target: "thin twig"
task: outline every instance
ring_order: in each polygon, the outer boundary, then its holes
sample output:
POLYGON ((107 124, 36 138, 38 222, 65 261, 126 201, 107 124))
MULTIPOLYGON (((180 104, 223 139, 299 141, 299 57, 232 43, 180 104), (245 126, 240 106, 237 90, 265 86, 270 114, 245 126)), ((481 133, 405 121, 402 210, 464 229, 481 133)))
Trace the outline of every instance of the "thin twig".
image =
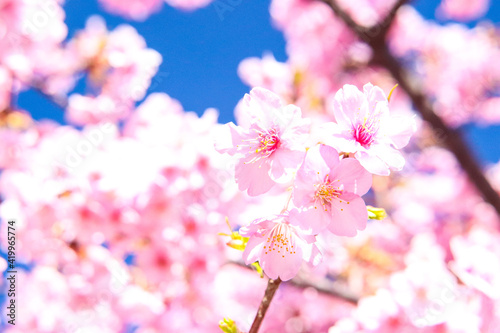
POLYGON ((326 0, 318 0, 325 3, 333 10, 333 11, 349 28, 355 32, 363 31, 364 30, 369 28, 360 25, 355 22, 349 14, 342 9, 336 1, 326 0))
POLYGON ((402 0, 397 2, 393 9, 389 13, 386 18, 372 28, 363 27, 357 24, 338 4, 335 0, 319 0, 329 5, 334 12, 359 38, 364 40, 373 49, 374 55, 374 63, 387 69, 399 84, 406 92, 410 98, 416 110, 421 114, 422 118, 430 124, 435 132, 440 134, 444 145, 452 152, 464 171, 480 193, 485 201, 491 204, 495 209, 498 215, 500 215, 500 197, 485 177, 475 157, 471 152, 458 130, 451 129, 443 121, 433 110, 430 102, 419 87, 414 84, 412 84, 413 80, 400 63, 390 52, 386 43, 386 36, 397 11, 406 1, 402 0))
MULTIPOLYGON (((296 277, 291 280, 286 282, 286 284, 290 284, 298 288, 312 288, 323 294, 344 300, 351 303, 356 304, 359 300, 360 296, 350 290, 344 285, 338 282, 333 282, 329 279, 325 279, 311 283, 305 279, 301 279, 300 277, 296 277)), ((232 261, 227 264, 233 264, 250 270, 253 269, 243 263, 238 261, 232 261)))
POLYGON ((398 0, 391 9, 385 17, 385 18, 378 23, 372 26, 365 26, 361 25, 354 21, 350 15, 342 9, 336 1, 332 0, 319 0, 322 2, 326 3, 341 20, 353 31, 358 35, 358 37, 366 41, 384 37, 386 35, 395 16, 400 7, 409 2, 409 0, 398 0))
POLYGON ((385 36, 391 25, 398 10, 404 5, 410 2, 408 1, 410 0, 398 0, 386 16, 378 25, 380 27, 383 34, 385 36))
POLYGON ((289 283, 294 286, 300 288, 312 288, 319 292, 319 293, 328 295, 348 302, 353 304, 357 304, 360 297, 353 292, 345 285, 333 282, 327 279, 320 280, 313 284, 304 279, 294 278, 289 283))
POLYGON ((258 310, 249 332, 250 333, 257 333, 259 329, 267 311, 272 300, 282 281, 279 277, 275 280, 269 279, 267 287, 263 298, 261 302, 258 310))
POLYGON ((30 88, 37 92, 48 100, 56 106, 60 108, 64 111, 65 111, 68 105, 68 102, 66 97, 61 97, 55 96, 48 94, 44 91, 43 84, 35 81, 28 84, 30 88))

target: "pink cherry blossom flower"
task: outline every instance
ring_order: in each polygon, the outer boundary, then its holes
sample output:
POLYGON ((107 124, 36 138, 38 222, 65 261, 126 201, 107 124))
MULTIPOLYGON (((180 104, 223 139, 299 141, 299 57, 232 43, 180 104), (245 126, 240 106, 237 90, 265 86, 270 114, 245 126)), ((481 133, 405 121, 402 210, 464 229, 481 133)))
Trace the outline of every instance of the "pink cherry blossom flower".
POLYGON ((245 95, 242 107, 242 112, 247 112, 250 125, 248 129, 230 123, 223 126, 216 138, 215 149, 221 153, 227 153, 231 155, 236 155, 239 159, 235 169, 235 177, 241 191, 248 190, 248 194, 252 196, 263 194, 273 187, 276 182, 282 183, 290 180, 293 173, 299 166, 303 158, 305 151, 304 143, 308 137, 310 125, 309 119, 301 119, 301 109, 293 105, 283 106, 279 97, 270 91, 263 88, 254 88, 249 94, 245 95))
POLYGON ((357 160, 350 158, 339 160, 339 154, 334 148, 324 145, 318 145, 309 149, 303 163, 298 171, 294 186, 293 201, 298 208, 292 210, 290 214, 293 224, 297 224, 310 233, 318 233, 327 227, 332 233, 343 236, 355 236, 357 231, 365 229, 368 217, 364 201, 360 196, 364 194, 370 189, 372 181, 372 175, 364 169, 357 160))
POLYGON ((303 260, 315 266, 321 261, 321 255, 315 243, 315 236, 304 234, 301 229, 288 223, 287 215, 277 215, 269 218, 263 218, 255 220, 249 225, 240 229, 240 234, 250 238, 243 254, 243 258, 248 265, 259 260, 260 265, 268 277, 272 279, 280 278, 285 281, 294 277, 300 269, 303 260))
POLYGON ((353 85, 346 85, 336 93, 333 103, 333 111, 337 123, 327 123, 323 127, 328 133, 323 142, 336 148, 342 152, 354 153, 355 158, 371 173, 381 175, 389 175, 391 170, 402 170, 405 160, 397 149, 401 149, 407 145, 411 136, 417 130, 413 118, 391 116, 389 112, 388 101, 384 93, 380 88, 369 83, 363 86, 363 92, 353 85))

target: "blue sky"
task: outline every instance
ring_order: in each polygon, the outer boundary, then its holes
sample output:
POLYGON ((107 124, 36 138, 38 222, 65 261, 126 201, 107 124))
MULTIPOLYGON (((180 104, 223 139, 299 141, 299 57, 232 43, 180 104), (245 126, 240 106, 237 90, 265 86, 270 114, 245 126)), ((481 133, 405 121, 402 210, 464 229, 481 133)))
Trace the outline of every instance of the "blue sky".
MULTIPOLYGON (((83 28, 88 17, 97 14, 104 17, 110 30, 122 23, 132 24, 145 39, 148 45, 162 54, 163 61, 155 81, 155 87, 148 92, 165 92, 176 99, 180 100, 186 110, 202 113, 207 107, 216 107, 220 112, 219 121, 223 123, 233 120, 233 110, 238 100, 250 89, 243 84, 237 75, 237 67, 241 60, 253 56, 261 57, 264 52, 270 52, 280 61, 286 60, 285 43, 281 32, 273 28, 268 11, 270 0, 258 1, 242 0, 239 5, 232 6, 233 10, 224 12, 222 17, 213 5, 188 13, 177 10, 167 6, 144 22, 133 22, 103 12, 96 0, 68 0, 65 6, 70 38, 78 30, 83 28)), ((500 137, 500 127, 480 128, 473 126, 465 126, 465 134, 473 149, 483 162, 497 162, 500 158, 500 145, 490 144, 500 137)), ((62 112, 43 97, 32 91, 27 91, 19 97, 19 105, 30 111, 36 119, 50 118, 64 123, 62 112)), ((413 2, 419 11, 428 18, 432 18, 439 1, 435 0, 421 0, 413 2)), ((492 1, 493 5, 487 17, 496 23, 500 17, 500 1, 492 1)), ((218 0, 227 3, 231 3, 224 0, 218 0)))

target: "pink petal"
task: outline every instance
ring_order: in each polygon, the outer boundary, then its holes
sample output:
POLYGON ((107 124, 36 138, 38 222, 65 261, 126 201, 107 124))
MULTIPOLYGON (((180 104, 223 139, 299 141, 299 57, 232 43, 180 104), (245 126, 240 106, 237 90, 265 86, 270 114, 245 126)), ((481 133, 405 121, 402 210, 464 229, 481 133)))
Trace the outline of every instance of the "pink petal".
POLYGON ((357 230, 364 230, 368 219, 368 216, 366 206, 362 198, 355 196, 354 198, 351 196, 341 196, 342 202, 336 202, 332 203, 332 214, 333 222, 329 224, 328 230, 337 235, 342 236, 354 236, 357 234, 357 230))
POLYGON ((260 262, 259 262, 262 268, 268 277, 275 280, 278 276, 284 281, 292 279, 298 272, 301 266, 302 262, 302 247, 296 245, 294 247, 295 253, 284 253, 284 251, 276 252, 278 251, 268 251, 268 253, 263 252, 260 262))
POLYGON ((289 217, 290 224, 299 226, 304 233, 313 235, 319 233, 328 227, 328 226, 332 221, 331 214, 324 209, 322 205, 318 203, 315 209, 314 204, 300 209, 291 209, 289 217))
POLYGON ((263 249, 263 247, 265 243, 265 238, 255 236, 251 237, 250 237, 248 241, 242 256, 243 259, 247 265, 254 263, 254 262, 258 261, 263 249))
POLYGON ((324 144, 334 147, 338 152, 353 153, 359 151, 363 147, 353 138, 342 135, 333 135, 328 139, 323 141, 324 144))
POLYGON ((273 227, 274 223, 267 218, 260 218, 253 221, 249 224, 245 226, 240 228, 239 231, 240 235, 244 236, 245 237, 249 237, 253 236, 257 234, 257 236, 262 237, 264 231, 273 227))
MULTIPOLYGON (((332 169, 338 166, 340 162, 339 158, 339 154, 337 150, 336 150, 332 147, 325 145, 320 144, 322 145, 319 145, 319 150, 321 157, 326 163, 329 168, 332 169)), ((310 150, 314 148, 317 149, 314 147, 310 149, 310 150)))
POLYGON ((352 128, 352 124, 344 128, 338 124, 330 122, 321 125, 318 129, 319 132, 318 137, 320 143, 330 146, 334 148, 340 152, 355 152, 359 150, 361 146, 354 138, 350 131, 352 128))
POLYGON ((373 174, 384 176, 390 175, 390 170, 386 163, 385 163, 371 150, 359 151, 355 154, 355 157, 366 170, 373 174))
POLYGON ((350 192, 354 193, 360 196, 368 192, 372 184, 372 176, 356 159, 350 158, 346 158, 341 160, 339 166, 335 170, 332 175, 332 179, 340 179, 340 184, 344 184, 344 190, 350 192))
POLYGON ((323 258, 321 253, 319 249, 315 244, 311 244, 311 245, 302 247, 303 251, 303 260, 308 263, 313 267, 317 266, 321 262, 323 258))
POLYGON ((263 88, 258 87, 251 90, 249 94, 244 95, 244 102, 242 108, 256 121, 260 123, 263 127, 268 128, 273 127, 272 117, 282 106, 279 96, 268 90, 263 88))
POLYGON ((398 171, 402 169, 405 163, 404 158, 399 151, 393 148, 388 145, 376 144, 369 148, 375 154, 392 169, 398 171))
POLYGON ((346 129, 349 129, 353 127, 349 126, 345 128, 341 127, 342 126, 338 124, 333 122, 327 122, 322 124, 317 127, 317 131, 320 131, 319 137, 323 138, 324 137, 326 139, 332 135, 336 135, 339 136, 343 134, 346 129))
POLYGON ((416 131, 416 124, 414 118, 410 117, 391 117, 385 120, 384 125, 383 131, 389 137, 396 148, 401 149, 407 145, 411 137, 416 131))
POLYGON ((215 132, 214 137, 215 144, 215 148, 218 152, 223 153, 227 153, 231 155, 236 154, 238 149, 237 145, 241 144, 246 135, 245 130, 231 122, 224 125, 219 126, 215 132))
POLYGON ((363 91, 368 101, 368 108, 370 113, 378 112, 389 113, 388 101, 386 96, 382 89, 378 86, 374 86, 370 83, 366 83, 363 88, 363 91))
MULTIPOLYGON (((311 128, 311 120, 308 118, 304 119, 300 117, 300 114, 293 117, 287 126, 281 133, 281 147, 286 148, 292 150, 300 150, 305 152, 305 144, 309 137, 310 132, 311 128)), ((289 105, 284 109, 291 107, 296 107, 293 105, 289 105)))
POLYGON ((297 237, 304 241, 305 243, 310 244, 315 243, 316 241, 316 235, 312 235, 304 233, 300 227, 295 229, 297 237), (300 234, 297 232, 300 231, 300 234))
POLYGON ((270 178, 269 174, 270 164, 268 163, 251 163, 245 164, 241 159, 236 166, 235 173, 235 177, 238 184, 240 191, 248 190, 248 195, 252 196, 256 196, 265 193, 271 189, 276 183, 270 178))
POLYGON ((330 169, 337 164, 339 159, 338 154, 333 148, 324 150, 320 150, 320 147, 325 145, 316 145, 308 150, 306 154, 303 162, 297 174, 297 180, 307 186, 306 184, 313 184, 323 179, 324 176, 329 173, 330 169), (329 160, 325 162, 325 156, 329 160), (335 154, 336 156, 336 162, 335 159, 335 154))
POLYGON ((368 104, 365 96, 355 85, 343 85, 345 86, 336 93, 333 105, 333 112, 337 123, 343 127, 346 126, 350 126, 354 123, 356 119, 363 119, 368 111, 368 104))
POLYGON ((338 153, 331 147, 323 145, 316 145, 308 150, 302 164, 297 173, 294 186, 293 203, 298 206, 306 205, 310 203, 315 192, 314 185, 323 181, 324 177, 329 173, 331 169, 338 165, 339 161, 338 153))
POLYGON ((284 149, 278 149, 270 156, 271 162, 270 177, 276 182, 283 183, 289 181, 293 177, 293 173, 298 169, 304 157, 305 152, 299 151, 295 151, 284 149))
POLYGON ((283 141, 292 141, 300 135, 309 133, 310 123, 310 119, 303 119, 302 116, 301 109, 293 104, 291 104, 284 107, 277 109, 272 113, 270 115, 273 123, 278 126, 282 135, 281 137, 283 141))
POLYGON ((250 92, 250 96, 254 98, 254 100, 262 105, 264 109, 268 110, 277 109, 281 108, 282 104, 280 97, 276 94, 267 89, 260 87, 255 87, 250 92), (270 107, 271 109, 267 108, 270 107))
POLYGON ((316 191, 313 185, 315 183, 309 180, 309 178, 301 177, 299 179, 298 175, 294 183, 293 195, 292 199, 294 204, 297 206, 305 206, 311 203, 313 200, 314 195, 316 191))
POLYGON ((308 150, 304 161, 298 171, 294 186, 293 202, 297 206, 305 206, 311 203, 315 192, 314 184, 321 183, 326 175, 330 173, 331 169, 335 169, 340 164, 338 152, 332 147, 324 145, 316 145, 308 150))

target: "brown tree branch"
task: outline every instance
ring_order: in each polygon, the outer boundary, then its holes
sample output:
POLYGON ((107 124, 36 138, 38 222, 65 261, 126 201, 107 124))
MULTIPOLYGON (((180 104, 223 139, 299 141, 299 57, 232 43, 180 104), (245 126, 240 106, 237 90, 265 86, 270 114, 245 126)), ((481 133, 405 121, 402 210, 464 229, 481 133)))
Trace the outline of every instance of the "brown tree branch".
POLYGON ((451 151, 481 195, 483 199, 494 207, 500 217, 500 197, 488 181, 484 175, 479 164, 462 137, 459 131, 448 127, 443 121, 433 110, 430 102, 419 87, 413 84, 414 81, 409 74, 395 57, 391 53, 386 43, 386 36, 392 22, 397 11, 407 1, 403 0, 398 1, 394 7, 389 13, 385 19, 373 27, 369 28, 358 25, 337 3, 335 0, 320 0, 328 5, 334 12, 358 37, 366 42, 373 49, 374 57, 374 64, 378 65, 387 69, 399 84, 406 92, 410 98, 416 110, 421 114, 422 118, 430 124, 435 132, 440 134, 444 145, 451 151))
POLYGON ((56 96, 50 95, 46 93, 42 82, 41 82, 34 81, 27 85, 32 89, 37 92, 44 97, 53 104, 64 111, 65 111, 68 105, 68 101, 66 97, 60 96, 56 96))
POLYGON ((254 320, 251 326, 249 333, 258 333, 258 331, 264 318, 267 311, 272 300, 282 281, 279 277, 275 280, 269 279, 267 287, 265 293, 258 310, 254 320))
MULTIPOLYGON (((290 284, 298 288, 312 288, 323 294, 344 300, 350 303, 356 304, 359 300, 360 296, 351 291, 347 289, 347 287, 339 283, 333 282, 327 279, 326 278, 313 284, 306 280, 299 277, 296 277, 291 280, 284 283, 286 284, 290 284)), ((250 267, 241 262, 236 261, 232 261, 227 264, 233 264, 247 269, 251 269, 250 267)))
POLYGON ((397 12, 403 5, 407 4, 410 0, 398 0, 394 5, 386 16, 377 26, 379 26, 381 31, 382 35, 386 35, 392 23, 397 12))
POLYGON ((341 299, 345 301, 353 304, 357 304, 360 297, 354 293, 345 286, 331 281, 326 278, 313 284, 305 280, 297 278, 293 278, 289 283, 294 286, 300 288, 313 288, 320 293, 335 297, 341 299))
POLYGON ((326 3, 341 20, 353 31, 354 31, 359 38, 367 42, 368 42, 377 38, 383 38, 387 33, 396 14, 400 7, 409 2, 409 0, 398 0, 391 9, 385 17, 385 18, 378 23, 372 26, 364 26, 357 23, 353 20, 351 16, 340 7, 336 1, 328 0, 318 0, 325 3, 326 3))

